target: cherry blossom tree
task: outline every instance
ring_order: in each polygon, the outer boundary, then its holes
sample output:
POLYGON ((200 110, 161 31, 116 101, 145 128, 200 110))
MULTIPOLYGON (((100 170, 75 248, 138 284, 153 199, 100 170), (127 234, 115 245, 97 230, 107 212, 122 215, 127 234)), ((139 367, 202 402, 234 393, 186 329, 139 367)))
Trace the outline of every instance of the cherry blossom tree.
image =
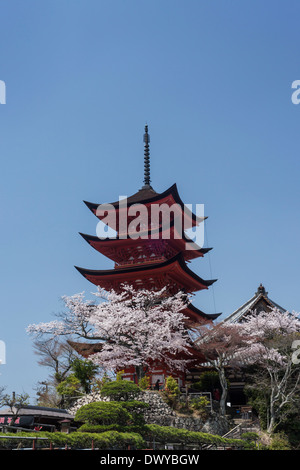
POLYGON ((182 370, 186 364, 187 359, 180 359, 177 353, 189 354, 188 349, 190 342, 185 325, 185 317, 183 312, 187 304, 187 297, 180 293, 168 298, 165 288, 159 291, 137 290, 130 286, 123 284, 121 294, 114 291, 107 292, 101 289, 94 293, 95 302, 86 300, 83 293, 63 298, 67 310, 58 315, 58 319, 50 322, 30 325, 27 329, 28 333, 36 335, 50 334, 54 337, 60 335, 83 338, 90 341, 96 341, 101 343, 101 350, 88 358, 109 371, 133 366, 139 379, 143 376, 151 358, 151 362, 156 361, 165 363, 172 370, 182 370))
POLYGON ((269 394, 269 415, 268 432, 273 432, 275 428, 282 420, 287 407, 297 402, 299 405, 300 383, 300 366, 293 361, 293 343, 299 337, 300 331, 300 322, 298 313, 282 312, 275 308, 268 312, 252 313, 245 321, 242 325, 246 334, 250 336, 247 347, 240 351, 240 356, 243 357, 246 364, 254 364, 259 365, 262 371, 264 371, 268 380, 269 394))
POLYGON ((228 393, 228 382, 226 376, 226 370, 240 367, 242 363, 239 355, 239 351, 248 345, 248 335, 240 324, 231 324, 224 322, 217 323, 207 326, 203 325, 197 329, 198 337, 195 341, 195 346, 200 350, 204 357, 206 362, 202 365, 208 365, 217 371, 219 376, 219 380, 221 385, 220 410, 220 415, 225 416, 226 412, 226 400, 228 393))

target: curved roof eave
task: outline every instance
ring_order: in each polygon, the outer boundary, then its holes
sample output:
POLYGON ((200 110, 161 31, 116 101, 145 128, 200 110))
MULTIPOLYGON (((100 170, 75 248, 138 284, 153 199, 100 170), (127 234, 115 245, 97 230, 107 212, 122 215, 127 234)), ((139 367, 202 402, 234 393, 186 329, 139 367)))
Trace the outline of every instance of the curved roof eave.
MULTIPOLYGON (((179 195, 176 182, 174 184, 162 193, 156 193, 153 189, 153 195, 149 195, 149 189, 142 189, 127 198, 127 208, 134 204, 146 204, 150 202, 155 202, 160 200, 170 195, 172 195, 176 204, 177 202, 185 212, 190 216, 192 220, 199 223, 208 217, 199 217, 189 210, 185 205, 179 195)), ((95 214, 96 210, 101 204, 92 203, 93 202, 83 201, 91 211, 95 214)), ((107 204, 112 206, 116 209, 119 209, 119 205, 120 201, 117 201, 107 204)))
POLYGON ((197 282, 207 287, 208 287, 218 280, 217 279, 209 280, 205 280, 193 272, 186 264, 183 256, 180 252, 179 254, 165 261, 144 266, 145 265, 122 268, 117 269, 119 270, 112 269, 106 270, 97 270, 87 269, 76 266, 74 267, 85 277, 86 275, 95 276, 103 276, 110 275, 118 277, 123 273, 131 273, 135 272, 137 273, 145 271, 150 270, 163 268, 169 266, 178 262, 181 268, 191 277, 197 282))

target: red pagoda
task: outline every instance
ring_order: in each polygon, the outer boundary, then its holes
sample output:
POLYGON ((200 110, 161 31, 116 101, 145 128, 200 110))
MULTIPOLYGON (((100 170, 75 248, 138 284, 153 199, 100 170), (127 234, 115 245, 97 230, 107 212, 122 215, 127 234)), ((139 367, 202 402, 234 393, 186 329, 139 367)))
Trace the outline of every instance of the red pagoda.
MULTIPOLYGON (((116 235, 112 238, 101 238, 92 235, 80 234, 94 249, 114 261, 114 268, 107 270, 94 270, 75 267, 88 281, 108 291, 112 289, 118 292, 122 290, 122 284, 126 283, 136 288, 159 289, 166 287, 169 295, 182 291, 189 294, 208 288, 216 280, 204 280, 192 271, 187 265, 193 259, 204 256, 211 248, 201 248, 194 244, 193 249, 187 248, 191 240, 185 234, 183 230, 197 226, 204 221, 187 209, 180 198, 177 188, 175 184, 162 193, 157 193, 150 184, 150 159, 148 126, 145 126, 144 143, 144 185, 138 192, 124 200, 105 205, 105 211, 99 212, 99 204, 84 201, 88 208, 102 221, 110 220, 110 228, 115 229, 116 235), (150 215, 155 205, 166 208, 171 208, 167 226, 160 215, 154 225, 150 215), (134 222, 133 212, 141 212, 141 209, 146 210, 146 216, 139 224, 138 236, 132 233, 131 227, 134 222)), ((190 324, 211 322, 221 314, 206 314, 189 303, 183 313, 187 318, 187 329, 190 324)), ((170 373, 163 364, 156 364, 150 373, 152 385, 159 379, 164 384, 164 378, 170 373)), ((97 351, 98 344, 72 343, 73 347, 85 357, 97 351)), ((124 373, 123 379, 136 380, 133 369, 128 368, 124 373)), ((184 386, 185 374, 178 373, 177 376, 180 386, 184 386)), ((201 361, 200 354, 191 348, 195 361, 201 361)))

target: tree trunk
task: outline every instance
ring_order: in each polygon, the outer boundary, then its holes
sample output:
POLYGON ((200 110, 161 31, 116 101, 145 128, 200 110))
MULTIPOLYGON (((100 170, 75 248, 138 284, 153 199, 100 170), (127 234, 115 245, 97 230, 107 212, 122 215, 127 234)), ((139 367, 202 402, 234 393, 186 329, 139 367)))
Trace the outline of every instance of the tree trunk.
POLYGON ((270 419, 268 425, 267 432, 271 434, 274 431, 276 423, 276 413, 274 401, 274 394, 275 394, 274 390, 271 389, 270 404, 269 410, 270 412, 270 419))
POLYGON ((145 375, 145 370, 143 365, 137 365, 139 366, 135 366, 135 370, 137 377, 138 383, 139 381, 139 380, 143 378, 145 375))
POLYGON ((225 372, 223 368, 221 368, 217 371, 219 372, 220 385, 221 383, 222 391, 220 401, 220 414, 223 416, 227 415, 226 414, 226 402, 228 391, 228 386, 227 381, 225 376, 225 372))
POLYGON ((270 419, 270 420, 267 431, 270 434, 272 434, 274 430, 275 426, 275 416, 271 414, 270 419))

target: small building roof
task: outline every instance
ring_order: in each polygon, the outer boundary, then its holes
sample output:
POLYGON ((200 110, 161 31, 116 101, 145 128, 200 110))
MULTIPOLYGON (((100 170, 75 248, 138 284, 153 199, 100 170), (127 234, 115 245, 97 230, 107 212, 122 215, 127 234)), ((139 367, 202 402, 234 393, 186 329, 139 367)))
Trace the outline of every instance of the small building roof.
MULTIPOLYGON (((24 405, 18 412, 18 416, 42 416, 47 417, 60 418, 64 419, 66 418, 73 419, 74 416, 64 409, 60 409, 56 408, 46 407, 30 405, 24 405)), ((4 415, 10 416, 13 414, 10 408, 5 408, 7 409, 0 410, 0 416, 6 416, 4 415)))
POLYGON ((224 321, 231 323, 238 323, 242 322, 245 317, 255 311, 258 313, 261 311, 269 311, 274 308, 278 308, 283 314, 286 310, 268 297, 268 292, 266 292, 265 288, 261 283, 256 292, 252 298, 251 298, 231 314, 227 317, 224 321))

